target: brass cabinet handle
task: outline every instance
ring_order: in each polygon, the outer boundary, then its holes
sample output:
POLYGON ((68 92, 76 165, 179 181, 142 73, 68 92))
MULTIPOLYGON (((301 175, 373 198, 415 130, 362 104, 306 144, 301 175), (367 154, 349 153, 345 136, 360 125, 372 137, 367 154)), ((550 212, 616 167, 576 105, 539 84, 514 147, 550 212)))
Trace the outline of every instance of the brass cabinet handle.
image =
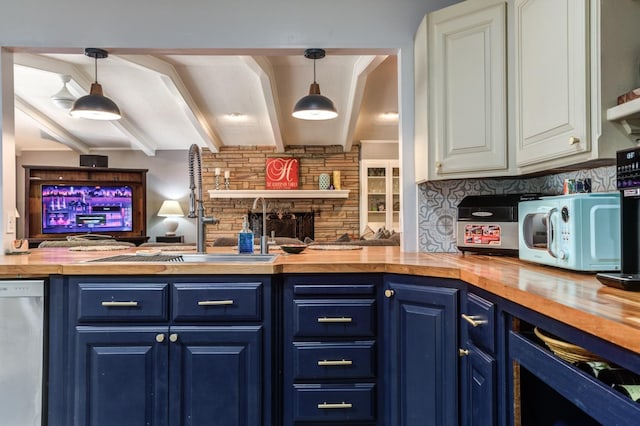
POLYGON ((470 324, 474 327, 478 327, 478 326, 486 323, 488 321, 479 319, 479 317, 475 316, 469 316, 465 314, 461 314, 461 317, 470 324))
POLYGON ((469 354, 469 350, 467 349, 459 349, 459 356, 468 356, 469 354))
POLYGON ((384 293, 387 298, 390 298, 394 296, 395 295, 395 291, 391 289, 386 289, 384 293))
POLYGON ((136 301, 103 301, 102 300, 101 305, 105 307, 136 307, 140 304, 136 301))
POLYGON ((216 306, 231 305, 235 304, 233 300, 206 300, 202 301, 198 301, 198 305, 201 306, 216 306))
POLYGON ((349 366, 353 364, 353 361, 349 360, 341 359, 343 360, 319 360, 317 363, 318 366, 349 366))
POLYGON ((178 334, 174 333, 172 333, 171 335, 170 333, 169 340, 173 343, 175 343, 178 339, 178 334))
POLYGON ((442 167, 442 163, 440 161, 436 161, 435 163, 435 167, 438 169, 440 169, 442 167))
POLYGON ((342 402, 343 403, 331 403, 323 402, 325 403, 320 403, 317 405, 318 409, 345 409, 352 408, 354 404, 342 402))
POLYGON ((165 335, 162 333, 156 335, 156 342, 160 343, 164 342, 165 339, 165 335))
POLYGON ((317 320, 318 323, 350 323, 354 320, 350 317, 319 317, 317 320))
POLYGON ((579 137, 571 136, 569 139, 569 143, 570 145, 574 145, 580 143, 580 139, 579 137))

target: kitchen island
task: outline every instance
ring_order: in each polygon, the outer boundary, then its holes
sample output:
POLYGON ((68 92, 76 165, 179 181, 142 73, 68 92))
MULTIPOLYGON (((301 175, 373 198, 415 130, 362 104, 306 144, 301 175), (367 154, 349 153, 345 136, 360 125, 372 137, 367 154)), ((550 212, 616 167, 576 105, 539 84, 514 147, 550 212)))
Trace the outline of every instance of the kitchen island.
MULTIPOLYGON (((454 302, 453 313, 463 313, 474 306, 466 297, 472 294, 496 308, 495 344, 487 351, 499 360, 494 380, 498 382, 494 389, 493 413, 494 424, 510 424, 509 418, 520 413, 512 404, 514 374, 509 365, 525 357, 516 352, 530 343, 516 334, 520 323, 542 326, 640 374, 640 294, 602 286, 593 274, 579 273, 526 263, 510 257, 431 253, 403 253, 396 247, 365 247, 361 250, 333 251, 306 250, 300 255, 279 255, 273 263, 236 263, 222 264, 130 262, 116 263, 86 261, 120 254, 136 252, 136 248, 114 252, 72 252, 67 249, 38 249, 27 255, 1 257, 0 275, 7 278, 52 277, 51 286, 73 283, 94 282, 175 281, 179 283, 211 281, 218 285, 220 281, 229 282, 232 278, 253 290, 249 283, 259 282, 263 296, 262 321, 249 322, 250 326, 259 327, 270 351, 261 364, 274 368, 266 377, 276 377, 283 364, 280 351, 288 361, 288 345, 304 347, 306 340, 286 331, 283 343, 278 329, 289 326, 277 317, 282 310, 286 318, 292 315, 287 303, 315 306, 316 300, 338 300, 338 295, 322 297, 321 283, 342 283, 358 290, 349 299, 371 302, 374 315, 374 329, 380 345, 394 345, 388 335, 395 336, 393 328, 393 298, 416 284, 436 289, 447 288, 454 302), (377 290, 368 290, 371 282, 377 290), (388 298, 391 308, 383 304, 388 298), (322 279, 334 275, 335 280, 322 279), (311 290, 298 292, 303 287, 311 290)), ((412 424, 386 392, 379 390, 373 414, 353 424, 386 424, 382 419, 402 419, 399 424, 412 424)), ((470 423, 465 416, 469 389, 465 390, 466 366, 462 365, 447 380, 461 381, 458 400, 448 402, 441 407, 461 412, 459 423, 470 423)), ((395 382, 382 376, 392 374, 387 366, 394 363, 384 353, 388 347, 378 351, 381 366, 376 368, 374 377, 364 383, 373 387, 395 382)), ((456 324, 450 331, 456 336, 451 342, 464 353, 473 333, 456 324)), ((292 385, 299 391, 307 391, 308 379, 299 383, 284 367, 285 387, 292 385)), ((281 415, 276 408, 262 424, 276 424, 281 415)), ((614 405, 607 401, 599 404, 628 409, 625 401, 614 396, 614 405)), ((576 372, 578 382, 599 391, 599 387, 576 372)), ((567 363, 551 355, 556 366, 563 368, 567 363)), ((209 251, 232 253, 230 248, 209 248, 209 251)), ((606 416, 606 409, 597 409, 593 417, 606 416)), ((348 379, 341 380, 337 389, 352 384, 348 379)), ((533 361, 524 359, 532 370, 541 359, 533 361)), ((557 389, 567 398, 573 400, 569 390, 557 389)), ((350 338, 361 343, 373 339, 370 335, 365 340, 350 338)), ((548 351, 544 348, 540 352, 543 358, 548 351)), ((337 344, 334 336, 328 344, 337 344)), ((66 323, 67 327, 83 326, 66 323)))

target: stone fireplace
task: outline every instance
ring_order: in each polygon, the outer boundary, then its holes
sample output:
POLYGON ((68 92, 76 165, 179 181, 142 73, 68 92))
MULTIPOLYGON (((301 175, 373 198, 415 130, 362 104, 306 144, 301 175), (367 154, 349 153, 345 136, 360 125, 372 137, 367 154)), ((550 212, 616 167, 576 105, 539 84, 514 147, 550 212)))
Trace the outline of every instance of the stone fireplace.
MULTIPOLYGON (((267 231, 266 235, 271 236, 273 231, 274 237, 287 237, 296 238, 302 241, 306 238, 315 239, 314 227, 315 211, 305 212, 291 212, 284 210, 277 211, 267 212, 266 223, 267 231)), ((261 212, 255 212, 249 211, 248 214, 250 226, 255 236, 262 235, 263 216, 261 212)))

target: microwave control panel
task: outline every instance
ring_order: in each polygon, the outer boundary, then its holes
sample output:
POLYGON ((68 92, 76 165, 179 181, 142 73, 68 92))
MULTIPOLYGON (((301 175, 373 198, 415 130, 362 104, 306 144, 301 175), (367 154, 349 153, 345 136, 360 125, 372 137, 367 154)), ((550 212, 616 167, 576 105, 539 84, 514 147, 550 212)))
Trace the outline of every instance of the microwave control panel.
MULTIPOLYGON (((625 150, 617 151, 616 156, 616 177, 617 189, 621 191, 631 190, 633 189, 640 190, 640 146, 625 150)), ((634 196, 639 194, 630 194, 634 196)))

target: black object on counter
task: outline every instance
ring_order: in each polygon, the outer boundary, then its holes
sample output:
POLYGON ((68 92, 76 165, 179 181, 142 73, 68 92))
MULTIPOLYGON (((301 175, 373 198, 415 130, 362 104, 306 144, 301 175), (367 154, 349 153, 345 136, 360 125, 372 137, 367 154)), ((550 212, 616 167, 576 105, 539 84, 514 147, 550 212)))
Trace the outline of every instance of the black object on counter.
POLYGON ((621 196, 620 212, 621 216, 621 273, 597 273, 597 279, 605 285, 626 290, 640 291, 640 146, 625 150, 617 151, 616 156, 616 184, 621 196))

